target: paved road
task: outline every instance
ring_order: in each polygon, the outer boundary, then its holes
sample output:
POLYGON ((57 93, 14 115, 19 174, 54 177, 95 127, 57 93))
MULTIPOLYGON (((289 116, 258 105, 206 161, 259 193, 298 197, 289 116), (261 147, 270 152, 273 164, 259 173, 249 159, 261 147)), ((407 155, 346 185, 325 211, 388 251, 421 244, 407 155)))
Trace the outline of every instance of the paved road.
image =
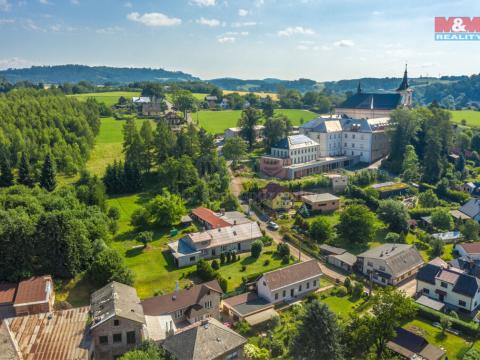
MULTIPOLYGON (((238 198, 242 208, 245 213, 249 212, 249 208, 248 204, 244 203, 240 200, 240 195, 243 189, 242 185, 246 178, 240 177, 236 177, 231 174, 232 178, 230 185, 230 190, 233 195, 238 198)), ((272 231, 267 228, 265 221, 259 219, 257 215, 252 211, 250 211, 250 215, 254 221, 258 221, 261 229, 265 230, 266 235, 270 236, 276 243, 283 243, 283 236, 277 231, 272 231)), ((343 283, 345 279, 345 275, 329 268, 325 266, 325 264, 319 261, 320 266, 323 273, 328 277, 343 283)), ((301 261, 306 261, 311 260, 311 257, 297 248, 288 242, 287 245, 289 246, 291 255, 295 257, 301 261)))

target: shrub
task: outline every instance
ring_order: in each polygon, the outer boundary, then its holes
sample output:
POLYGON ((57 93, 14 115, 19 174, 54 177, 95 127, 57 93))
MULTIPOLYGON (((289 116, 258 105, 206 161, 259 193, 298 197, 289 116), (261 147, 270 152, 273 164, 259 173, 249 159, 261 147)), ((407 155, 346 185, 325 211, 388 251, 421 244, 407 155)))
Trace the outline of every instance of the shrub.
POLYGON ((216 278, 218 282, 224 293, 226 293, 228 290, 228 281, 223 277, 218 274, 216 278))
POLYGON ((270 264, 270 260, 268 259, 266 259, 263 264, 264 266, 268 266, 270 264))
POLYGON ((467 335, 472 336, 476 336, 477 332, 477 325, 473 323, 468 323, 463 321, 441 313, 431 309, 424 307, 420 305, 417 305, 417 310, 418 308, 417 314, 425 319, 436 322, 440 322, 441 317, 448 317, 452 324, 452 328, 460 331, 467 335))
POLYGON ((242 265, 240 270, 241 272, 245 272, 247 267, 245 266, 247 265, 242 265))
POLYGON ((118 221, 120 217, 120 212, 118 208, 116 207, 110 207, 108 210, 108 214, 107 214, 109 218, 113 220, 118 221))
POLYGON ((356 282, 352 288, 351 294, 354 299, 359 299, 362 295, 364 291, 364 288, 362 283, 358 282, 356 282))
POLYGON ((223 265, 225 264, 226 258, 225 253, 221 253, 220 256, 220 264, 223 265))
POLYGON ((214 270, 218 270, 220 266, 219 265, 217 260, 213 260, 211 264, 211 265, 214 270))
POLYGON ((226 262, 229 263, 232 261, 232 254, 230 251, 226 253, 226 262))
POLYGON ((259 258, 260 257, 263 246, 263 244, 261 241, 257 240, 256 240, 252 243, 251 248, 251 256, 255 258, 259 258))
POLYGON ((341 286, 337 288, 336 296, 341 297, 342 297, 346 296, 348 292, 346 287, 345 286, 341 286))
POLYGON ((250 332, 251 328, 249 324, 245 321, 244 320, 237 322, 234 327, 237 332, 243 335, 246 335, 250 332))
POLYGON ((272 245, 273 239, 271 237, 267 236, 263 236, 260 240, 262 241, 263 245, 267 247, 268 246, 272 245))
POLYGON ((196 271, 197 275, 204 281, 208 281, 212 280, 216 277, 216 273, 212 267, 208 262, 203 259, 201 259, 197 262, 196 271))
POLYGON ((285 256, 289 256, 290 254, 290 249, 288 245, 289 244, 283 243, 279 243, 277 246, 277 250, 276 250, 279 257, 283 258, 285 256))
POLYGON ((284 255, 282 258, 282 259, 281 263, 284 264, 288 264, 290 261, 290 256, 288 255, 284 255))
POLYGON ((347 289, 349 293, 350 293, 352 289, 351 288, 352 284, 350 278, 348 277, 346 277, 344 283, 345 288, 347 289))

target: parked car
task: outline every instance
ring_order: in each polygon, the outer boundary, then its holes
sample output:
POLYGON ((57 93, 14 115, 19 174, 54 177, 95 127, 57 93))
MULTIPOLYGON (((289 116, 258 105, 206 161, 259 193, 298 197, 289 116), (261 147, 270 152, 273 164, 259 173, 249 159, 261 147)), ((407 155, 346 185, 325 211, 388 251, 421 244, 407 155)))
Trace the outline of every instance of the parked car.
POLYGON ((275 231, 279 229, 279 225, 272 221, 269 221, 267 224, 267 228, 269 228, 271 230, 275 230, 275 231))

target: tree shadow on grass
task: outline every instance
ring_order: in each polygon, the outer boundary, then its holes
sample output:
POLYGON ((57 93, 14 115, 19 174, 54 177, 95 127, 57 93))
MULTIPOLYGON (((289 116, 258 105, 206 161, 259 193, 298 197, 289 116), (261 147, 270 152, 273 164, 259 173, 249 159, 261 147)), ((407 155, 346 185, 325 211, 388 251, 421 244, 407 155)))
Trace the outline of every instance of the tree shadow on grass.
POLYGON ((134 257, 139 255, 142 254, 145 249, 144 248, 141 244, 139 247, 136 247, 129 249, 125 252, 125 256, 128 258, 134 257))
POLYGON ((259 259, 257 259, 252 256, 249 256, 247 257, 243 259, 242 259, 240 263, 243 265, 249 265, 254 263, 259 259))
POLYGON ((447 337, 447 335, 441 331, 440 331, 436 334, 435 335, 435 340, 438 342, 444 341, 447 337))

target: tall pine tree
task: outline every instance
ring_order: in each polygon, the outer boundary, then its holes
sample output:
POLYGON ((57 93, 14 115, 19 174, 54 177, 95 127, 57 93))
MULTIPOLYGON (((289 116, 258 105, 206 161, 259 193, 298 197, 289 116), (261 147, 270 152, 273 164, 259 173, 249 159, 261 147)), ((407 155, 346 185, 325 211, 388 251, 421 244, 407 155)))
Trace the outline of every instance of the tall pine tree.
POLYGON ((18 171, 18 183, 26 186, 31 187, 34 185, 34 181, 32 171, 30 165, 30 164, 25 153, 26 152, 22 152, 21 160, 18 171))
POLYGON ((5 187, 12 186, 13 184, 13 177, 12 170, 10 164, 10 162, 4 157, 0 165, 0 185, 1 187, 5 187))
POLYGON ((40 183, 41 187, 46 189, 46 190, 50 192, 54 190, 56 187, 56 175, 54 165, 52 160, 50 154, 47 154, 47 155, 44 162, 41 174, 40 183))

